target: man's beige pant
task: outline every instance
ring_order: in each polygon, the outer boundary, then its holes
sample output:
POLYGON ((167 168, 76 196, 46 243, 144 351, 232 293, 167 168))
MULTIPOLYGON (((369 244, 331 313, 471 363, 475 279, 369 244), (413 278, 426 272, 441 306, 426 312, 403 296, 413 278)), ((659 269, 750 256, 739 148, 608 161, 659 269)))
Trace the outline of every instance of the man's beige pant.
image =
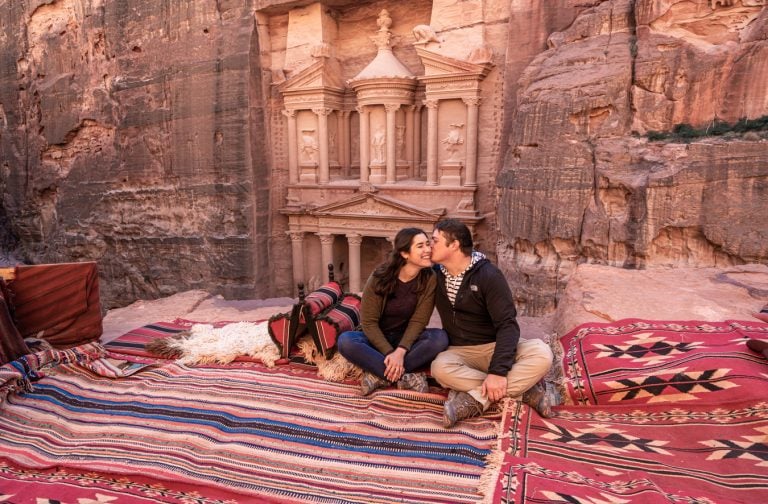
MULTIPOLYGON (((494 343, 473 346, 450 346, 435 358, 431 366, 431 374, 443 387, 466 392, 483 405, 484 410, 492 403, 482 395, 481 391, 495 347, 494 343)), ((553 354, 549 346, 541 340, 520 338, 517 348, 516 361, 507 375, 507 396, 514 398, 518 398, 545 376, 551 367, 553 359, 553 354)))

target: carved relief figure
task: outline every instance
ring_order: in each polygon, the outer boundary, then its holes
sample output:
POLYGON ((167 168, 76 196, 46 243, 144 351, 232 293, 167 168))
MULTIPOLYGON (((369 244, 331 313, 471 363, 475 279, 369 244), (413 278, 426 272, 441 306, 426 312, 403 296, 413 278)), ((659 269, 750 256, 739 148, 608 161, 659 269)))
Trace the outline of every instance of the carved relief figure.
POLYGON ((337 159, 336 152, 336 131, 330 131, 328 135, 328 139, 329 155, 331 159, 335 160, 337 159))
POLYGON ((376 131, 372 139, 372 161, 375 162, 381 163, 385 162, 384 151, 386 140, 385 133, 381 125, 376 131))
POLYGON ((427 25, 417 25, 411 30, 416 40, 415 44, 426 44, 430 42, 440 42, 431 26, 427 25))
POLYGON ((461 135, 460 130, 465 125, 462 123, 453 123, 449 132, 446 138, 442 139, 441 142, 446 145, 445 150, 449 155, 448 160, 451 161, 453 160, 460 147, 465 141, 461 135))
POLYGON ((319 148, 314 135, 314 128, 309 130, 302 130, 302 140, 301 147, 302 161, 312 163, 316 162, 316 155, 319 148))
POLYGON ((396 126, 396 140, 397 158, 402 160, 405 156, 404 157, 405 139, 405 126, 396 126))

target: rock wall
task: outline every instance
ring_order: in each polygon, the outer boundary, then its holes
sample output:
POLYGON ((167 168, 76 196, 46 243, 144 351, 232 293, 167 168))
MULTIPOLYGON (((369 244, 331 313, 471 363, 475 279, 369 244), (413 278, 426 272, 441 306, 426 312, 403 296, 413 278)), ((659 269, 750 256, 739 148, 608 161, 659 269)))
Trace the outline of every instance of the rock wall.
POLYGON ((262 159, 264 148, 261 77, 258 52, 253 5, 248 2, 164 2, 85 0, 4 2, 0 7, 0 149, 2 174, 0 219, 10 223, 4 235, 17 241, 21 258, 32 263, 86 260, 100 261, 102 297, 108 307, 200 287, 232 297, 265 295, 269 286, 256 278, 268 270, 269 169, 262 159))
MULTIPOLYGON (((276 211, 285 203, 285 143, 280 95, 275 90, 288 41, 274 35, 286 31, 290 10, 312 3, 285 0, 207 1, 24 0, 0 3, 0 247, 31 263, 98 260, 101 267, 103 300, 108 307, 197 288, 232 298, 290 295, 290 253, 285 218, 276 211)), ((765 131, 678 142, 650 142, 645 135, 651 131, 668 131, 685 122, 697 127, 768 115, 768 11, 765 0, 636 0, 503 2, 499 0, 422 0, 410 6, 392 2, 405 48, 409 25, 442 19, 435 12, 482 8, 483 29, 502 65, 484 85, 484 102, 493 103, 493 117, 481 117, 483 125, 503 124, 499 132, 482 132, 479 156, 493 181, 480 188, 480 207, 488 210, 480 239, 486 249, 496 243, 496 256, 514 288, 522 314, 538 315, 553 311, 575 267, 583 261, 624 268, 681 267, 723 267, 751 262, 768 263, 768 198, 768 143, 765 131)), ((370 60, 373 49, 358 36, 360 20, 373 19, 387 1, 328 0, 323 5, 335 11, 342 46, 349 48, 350 74, 370 60)))
MULTIPOLYGON (((627 268, 674 267, 718 267, 768 260, 768 221, 754 217, 768 214, 768 144, 766 132, 699 139, 692 142, 650 142, 643 136, 650 131, 669 131, 682 122, 702 129, 716 121, 734 122, 741 118, 754 119, 768 114, 768 17, 763 0, 745 0, 740 2, 615 0, 574 11, 572 21, 548 35, 547 48, 532 58, 514 86, 517 90, 515 104, 510 107, 508 151, 498 175, 499 261, 515 289, 523 314, 539 315, 553 310, 577 264, 587 262, 627 268)), ((556 23, 541 16, 529 16, 537 20, 540 34, 556 23)))

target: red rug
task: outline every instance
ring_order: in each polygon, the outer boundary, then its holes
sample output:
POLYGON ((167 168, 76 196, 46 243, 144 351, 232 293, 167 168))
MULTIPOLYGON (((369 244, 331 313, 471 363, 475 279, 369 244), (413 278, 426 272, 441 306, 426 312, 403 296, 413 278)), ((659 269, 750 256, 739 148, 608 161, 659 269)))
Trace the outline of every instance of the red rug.
POLYGON ((564 355, 563 365, 568 398, 574 403, 587 405, 605 404, 641 405, 663 403, 697 402, 715 405, 734 400, 767 400, 768 378, 765 374, 766 358, 746 348, 747 338, 768 339, 768 324, 731 321, 720 323, 706 322, 663 322, 628 319, 611 324, 588 324, 578 328, 561 338, 564 355))
POLYGON ((583 325, 562 338, 565 353, 563 363, 570 402, 581 404, 557 407, 555 418, 545 419, 515 403, 505 417, 500 473, 492 502, 513 503, 554 502, 584 503, 615 502, 755 503, 768 501, 768 361, 745 348, 746 337, 768 338, 768 325, 731 321, 723 323, 664 322, 625 320, 612 324, 583 325))
MULTIPOLYGON (((379 390, 367 397, 360 396, 357 383, 332 383, 317 378, 316 369, 292 364, 271 369, 254 362, 236 362, 229 365, 188 367, 160 359, 131 375, 115 379, 99 375, 83 361, 96 355, 80 353, 74 358, 27 359, 57 364, 41 373, 25 370, 26 363, 13 363, 1 374, 11 380, 22 373, 32 377, 33 390, 9 393, 0 408, 0 498, 10 502, 43 502, 47 499, 82 503, 111 502, 124 486, 126 497, 116 502, 139 503, 150 502, 228 502, 473 503, 481 499, 480 489, 488 455, 496 445, 499 416, 491 414, 468 421, 449 431, 441 427, 444 390, 435 388, 428 395, 394 389, 379 390)), ((108 357, 151 362, 136 339, 153 332, 170 333, 180 328, 178 324, 155 324, 109 344, 108 357)))

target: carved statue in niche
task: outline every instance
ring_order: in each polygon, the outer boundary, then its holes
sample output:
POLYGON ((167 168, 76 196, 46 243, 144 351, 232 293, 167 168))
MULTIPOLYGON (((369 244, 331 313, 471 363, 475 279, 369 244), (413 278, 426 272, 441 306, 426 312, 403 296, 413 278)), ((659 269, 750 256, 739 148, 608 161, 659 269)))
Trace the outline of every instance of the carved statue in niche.
POLYGON ((305 130, 302 130, 302 140, 301 147, 302 161, 305 162, 312 163, 316 162, 316 156, 319 149, 314 133, 315 129, 309 129, 305 130))
POLYGON ((372 161, 378 163, 384 163, 385 159, 384 154, 384 150, 386 142, 386 136, 383 128, 380 125, 373 136, 371 145, 372 149, 372 161))
POLYGON ((446 138, 442 139, 441 143, 445 144, 445 151, 449 154, 448 161, 453 161, 456 154, 464 141, 463 137, 461 135, 460 129, 464 127, 464 123, 451 123, 451 128, 446 138))
POLYGON ((405 156, 404 154, 405 142, 405 126, 400 126, 400 125, 396 127, 396 139, 397 159, 403 160, 405 156))
POLYGON ((334 160, 337 160, 336 153, 336 131, 330 131, 328 135, 329 157, 334 160))

